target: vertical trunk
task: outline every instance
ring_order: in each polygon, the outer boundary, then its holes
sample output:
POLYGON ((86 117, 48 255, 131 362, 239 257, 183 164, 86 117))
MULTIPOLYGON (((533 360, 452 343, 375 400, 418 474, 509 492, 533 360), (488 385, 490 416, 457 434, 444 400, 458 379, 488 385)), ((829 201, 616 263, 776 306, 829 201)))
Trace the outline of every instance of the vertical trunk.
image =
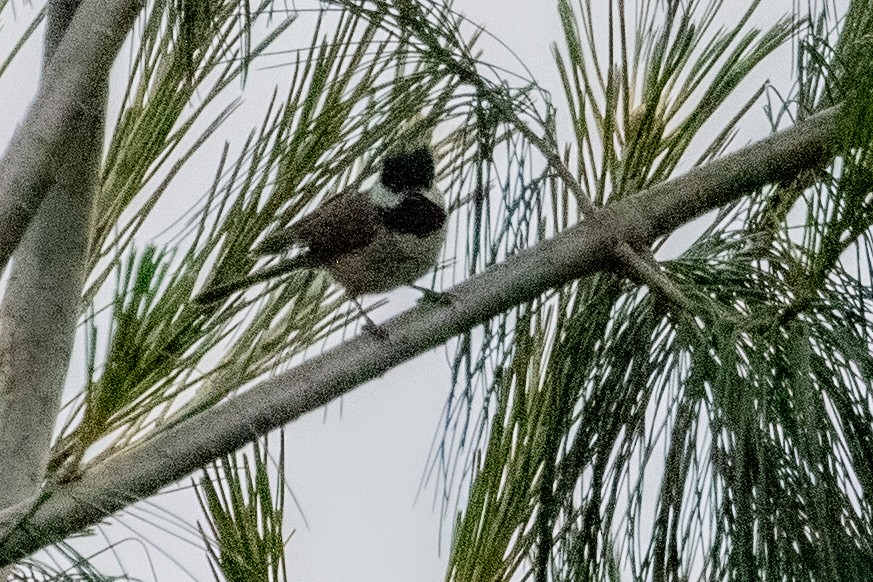
MULTIPOLYGON (((9 282, 0 307, 0 467, 0 507, 7 507, 37 494, 43 482, 52 432, 58 411, 79 312, 93 192, 97 186, 107 91, 105 82, 90 89, 79 102, 79 113, 63 141, 68 145, 54 161, 49 190, 14 254, 9 282)), ((51 0, 48 6, 44 66, 49 63, 81 0, 51 0)))

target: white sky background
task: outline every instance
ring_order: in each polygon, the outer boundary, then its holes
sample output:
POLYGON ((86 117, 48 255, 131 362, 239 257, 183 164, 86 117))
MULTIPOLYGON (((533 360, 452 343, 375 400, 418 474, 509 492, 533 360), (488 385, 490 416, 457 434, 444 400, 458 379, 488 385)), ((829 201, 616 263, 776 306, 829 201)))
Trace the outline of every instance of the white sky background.
MULTIPOLYGON (((339 402, 309 414, 287 427, 289 483, 309 522, 306 528, 289 498, 286 532, 296 529, 288 548, 289 579, 309 582, 439 580, 444 579, 451 522, 444 523, 440 553, 440 518, 433 504, 436 486, 433 480, 425 490, 419 489, 440 414, 451 385, 445 346, 424 355, 355 390, 339 402)), ((191 491, 161 495, 130 509, 123 525, 107 529, 112 540, 122 540, 116 549, 128 575, 144 580, 212 580, 196 534, 178 529, 171 523, 193 524, 199 513, 191 491)), ((508 45, 521 58, 543 87, 551 91, 560 112, 564 104, 549 45, 562 37, 555 2, 539 0, 456 0, 455 7, 508 45)), ((0 95, 5 111, 0 120, 0 143, 6 144, 34 94, 41 57, 42 31, 37 32, 0 82, 0 95)), ((213 175, 223 141, 214 138, 212 147, 203 149, 172 186, 173 203, 159 209, 153 228, 155 234, 177 217, 179 209, 203 194, 213 175)), ((280 76, 289 74, 290 68, 264 68, 255 63, 247 81, 245 103, 220 135, 241 140, 261 118, 262 107, 280 76)), ((770 58, 736 94, 743 100, 751 88, 769 78, 785 93, 790 73, 788 48, 776 58, 770 58)), ((3 56, 32 17, 33 11, 19 3, 15 22, 8 9, 4 15, 0 49, 3 56)), ((769 126, 758 106, 734 143, 735 148, 764 135, 769 126)), ((792 0, 766 0, 755 25, 765 27, 793 8, 792 0)), ((503 48, 484 37, 485 59, 518 72, 518 62, 503 48)), ((375 312, 377 321, 414 301, 418 294, 401 290, 392 296, 391 308, 375 312)), ((123 87, 128 53, 124 53, 112 90, 116 109, 123 87)), ((293 24, 290 35, 295 49, 311 37, 304 24, 293 24)), ((82 349, 79 341, 71 367, 76 380, 80 380, 82 349)), ((105 574, 120 574, 113 556, 105 555, 105 574)), ((559 114, 559 126, 567 136, 567 116, 559 114)), ((100 548, 106 543, 98 536, 91 548, 100 548)), ((137 240, 144 242, 151 232, 143 230, 137 240)), ((313 16, 303 16, 301 22, 314 22, 313 16)))

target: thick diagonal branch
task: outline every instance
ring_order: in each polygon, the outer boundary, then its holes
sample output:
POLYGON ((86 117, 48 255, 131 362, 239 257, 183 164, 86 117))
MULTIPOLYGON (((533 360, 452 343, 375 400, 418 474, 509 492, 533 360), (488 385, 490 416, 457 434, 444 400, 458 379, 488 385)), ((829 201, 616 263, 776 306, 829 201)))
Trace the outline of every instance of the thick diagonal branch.
POLYGON ((363 335, 256 386, 222 404, 190 418, 86 472, 80 480, 60 487, 42 498, 37 506, 27 505, 0 514, 0 553, 5 561, 15 560, 85 527, 187 475, 214 459, 232 452, 248 442, 319 407, 363 383, 524 301, 532 300, 548 289, 612 266, 613 249, 629 240, 644 244, 669 233, 695 217, 730 202, 763 185, 788 178, 806 167, 818 167, 836 154, 838 142, 834 110, 827 111, 791 129, 612 205, 605 219, 593 224, 584 222, 451 289, 454 300, 450 306, 423 305, 398 316, 384 325, 390 339, 384 341, 363 335))

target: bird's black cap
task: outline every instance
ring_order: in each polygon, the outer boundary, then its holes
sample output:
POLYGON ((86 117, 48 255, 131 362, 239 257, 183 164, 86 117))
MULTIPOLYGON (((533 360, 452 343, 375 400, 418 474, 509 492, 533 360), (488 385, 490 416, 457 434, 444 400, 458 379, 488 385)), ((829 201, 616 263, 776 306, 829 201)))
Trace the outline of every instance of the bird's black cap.
POLYGON ((435 175, 435 164, 431 150, 426 147, 421 147, 408 151, 394 152, 386 155, 381 173, 381 181, 384 186, 395 193, 414 191, 430 188, 433 183, 435 175))

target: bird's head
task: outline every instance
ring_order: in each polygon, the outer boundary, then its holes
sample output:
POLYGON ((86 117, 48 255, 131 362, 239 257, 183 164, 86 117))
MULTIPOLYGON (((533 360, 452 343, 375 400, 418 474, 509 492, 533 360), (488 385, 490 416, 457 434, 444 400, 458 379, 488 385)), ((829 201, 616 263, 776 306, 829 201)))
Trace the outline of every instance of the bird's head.
POLYGON ((398 204, 404 195, 414 193, 423 194, 438 204, 442 205, 442 196, 433 188, 435 176, 435 163, 432 150, 426 146, 420 146, 413 149, 388 152, 384 159, 378 182, 371 193, 375 204, 385 207, 392 207, 398 204))
POLYGON ((385 187, 396 193, 425 190, 430 188, 433 184, 435 173, 435 165, 432 151, 427 147, 418 147, 408 151, 393 152, 386 155, 380 176, 380 180, 385 187))

